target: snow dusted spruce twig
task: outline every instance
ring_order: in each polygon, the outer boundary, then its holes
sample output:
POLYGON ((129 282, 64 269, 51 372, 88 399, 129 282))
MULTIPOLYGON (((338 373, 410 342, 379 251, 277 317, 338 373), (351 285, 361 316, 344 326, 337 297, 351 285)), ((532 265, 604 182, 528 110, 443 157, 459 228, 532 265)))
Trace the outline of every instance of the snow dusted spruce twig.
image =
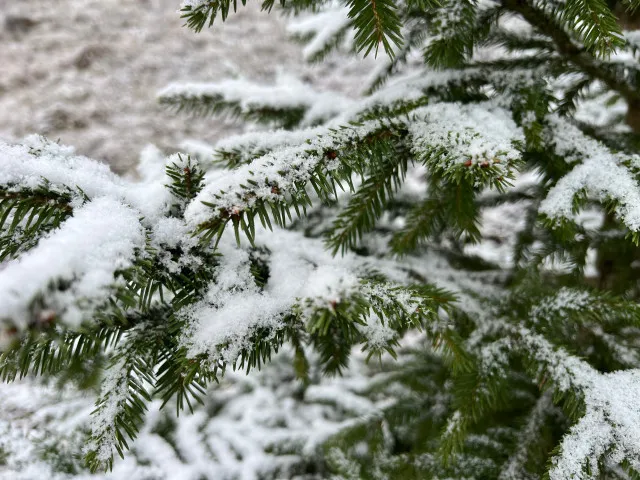
POLYGON ((637 174, 640 169, 640 155, 614 154, 601 143, 586 136, 575 126, 556 116, 549 116, 548 124, 549 143, 554 144, 556 154, 570 164, 578 163, 552 187, 540 206, 540 212, 548 216, 552 221, 571 218, 580 203, 594 197, 603 203, 607 203, 629 229, 636 243, 640 242, 640 190, 638 189, 637 174))
POLYGON ((243 80, 230 80, 217 83, 185 84, 170 85, 159 92, 158 96, 160 104, 180 112, 192 113, 198 115, 226 115, 248 121, 254 121, 270 125, 278 125, 289 129, 294 127, 319 124, 333 117, 354 102, 347 98, 330 92, 322 93, 304 84, 294 77, 280 76, 276 85, 270 86, 259 85, 243 80))
POLYGON ((466 114, 473 118, 470 109, 451 104, 436 104, 415 111, 416 118, 424 118, 422 123, 415 121, 409 124, 396 120, 385 122, 370 121, 348 127, 327 130, 319 136, 299 145, 277 149, 235 169, 207 184, 192 205, 186 212, 186 219, 209 239, 219 236, 230 220, 237 234, 241 228, 251 240, 254 235, 254 217, 258 216, 263 226, 270 225, 270 215, 277 225, 284 225, 287 218, 291 219, 290 208, 295 209, 298 215, 312 204, 305 186, 309 181, 320 199, 325 201, 336 195, 336 184, 343 190, 342 182, 354 190, 351 178, 354 173, 368 176, 369 188, 366 183, 358 187, 358 195, 335 225, 329 243, 335 251, 354 245, 363 233, 371 229, 382 208, 402 180, 404 167, 392 155, 410 149, 404 138, 408 132, 417 144, 413 148, 417 158, 448 180, 469 182, 473 189, 482 186, 504 188, 518 164, 519 152, 513 147, 522 141, 522 133, 501 108, 490 106, 473 110, 476 118, 468 123, 456 123, 453 119, 466 114), (473 132, 471 126, 481 121, 492 127, 473 132), (450 112, 452 121, 442 128, 442 114, 450 112), (383 167, 385 158, 392 159, 385 172, 383 167), (211 210, 220 212, 212 220, 211 210), (421 135, 426 141, 418 144, 421 135), (451 149, 456 144, 457 151, 451 149))
POLYGON ((327 129, 324 134, 299 145, 277 149, 229 172, 208 183, 185 213, 185 218, 207 240, 219 238, 228 222, 232 222, 239 242, 239 228, 243 230, 251 241, 255 235, 255 216, 259 218, 263 226, 271 226, 270 216, 277 225, 283 226, 291 217, 291 208, 299 215, 312 204, 306 187, 310 183, 318 197, 325 201, 337 195, 336 188, 344 189, 342 182, 353 189, 351 176, 355 173, 364 173, 368 162, 367 154, 369 144, 384 141, 387 137, 396 135, 394 126, 374 121, 337 129, 327 129))
POLYGON ((527 329, 523 328, 515 333, 513 349, 532 356, 537 364, 537 374, 543 384, 550 380, 556 390, 556 396, 565 395, 571 397, 576 412, 582 410, 582 414, 574 413, 578 420, 561 442, 559 455, 555 456, 548 476, 553 480, 563 480, 567 478, 580 478, 586 466, 591 475, 598 475, 600 470, 600 459, 606 456, 607 460, 615 464, 627 461, 633 470, 640 468, 640 448, 634 432, 640 419, 637 404, 640 394, 640 373, 637 369, 603 374, 592 368, 589 364, 569 355, 561 349, 556 349, 545 339, 527 329))

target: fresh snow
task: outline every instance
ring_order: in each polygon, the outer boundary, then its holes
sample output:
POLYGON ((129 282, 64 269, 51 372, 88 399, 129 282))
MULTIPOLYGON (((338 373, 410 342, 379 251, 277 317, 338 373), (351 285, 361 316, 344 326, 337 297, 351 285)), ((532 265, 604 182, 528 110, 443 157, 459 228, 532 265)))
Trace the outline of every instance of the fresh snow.
POLYGON ((612 200, 616 201, 615 211, 626 225, 634 232, 640 230, 640 187, 634 175, 623 162, 637 163, 637 156, 628 156, 612 153, 599 142, 589 138, 567 121, 555 115, 550 115, 549 141, 555 144, 556 153, 570 163, 578 163, 569 173, 565 175, 553 186, 540 206, 540 212, 552 218, 572 219, 574 212, 574 198, 582 193, 603 203, 612 200))
POLYGON ((452 103, 436 103, 416 110, 415 115, 420 121, 412 122, 409 127, 413 142, 413 150, 417 155, 434 147, 443 149, 443 153, 435 161, 441 160, 445 169, 451 164, 479 165, 486 166, 491 165, 504 169, 506 174, 511 163, 520 158, 520 153, 515 144, 524 140, 524 136, 520 128, 516 125, 508 111, 491 105, 477 104, 464 105, 452 103))
POLYGON ((72 148, 61 146, 36 135, 28 136, 21 145, 10 145, 0 141, 0 184, 7 185, 17 189, 21 188, 34 189, 42 186, 45 179, 49 182, 48 188, 54 191, 71 194, 73 204, 81 204, 84 200, 85 194, 90 199, 102 197, 117 199, 138 209, 142 215, 150 219, 154 219, 161 215, 169 199, 165 186, 165 158, 157 151, 153 156, 148 149, 143 152, 138 169, 142 181, 128 181, 113 173, 106 164, 81 156, 75 155, 72 148))
POLYGON ((258 289, 249 268, 249 258, 247 253, 236 246, 232 235, 226 235, 219 246, 222 256, 215 283, 202 301, 185 308, 183 313, 191 325, 184 340, 189 349, 189 357, 208 352, 213 362, 218 359, 233 364, 243 349, 250 347, 250 334, 257 328, 266 328, 274 332, 284 327, 283 318, 300 300, 308 298, 317 302, 322 301, 325 307, 358 290, 359 282, 353 271, 359 265, 354 260, 334 258, 325 249, 320 240, 306 239, 299 234, 278 229, 272 232, 260 230, 257 234, 257 245, 266 247, 272 253, 268 256, 270 277, 265 290, 258 289), (223 344, 222 352, 216 349, 223 344))
POLYGON ((47 312, 28 312, 29 305, 37 294, 46 291, 51 281, 56 279, 72 281, 71 291, 54 292, 47 296, 50 302, 49 308, 54 316, 62 318, 70 327, 78 327, 82 321, 89 320, 91 312, 84 311, 86 307, 77 304, 72 300, 79 298, 89 302, 92 307, 99 306, 105 299, 111 286, 115 284, 114 275, 118 270, 131 266, 135 250, 144 247, 145 237, 135 211, 110 198, 98 198, 75 210, 73 216, 60 228, 41 240, 37 247, 22 255, 19 259, 11 261, 0 271, 0 302, 3 318, 23 322, 15 327, 26 328, 28 319, 34 315, 48 316, 47 312))

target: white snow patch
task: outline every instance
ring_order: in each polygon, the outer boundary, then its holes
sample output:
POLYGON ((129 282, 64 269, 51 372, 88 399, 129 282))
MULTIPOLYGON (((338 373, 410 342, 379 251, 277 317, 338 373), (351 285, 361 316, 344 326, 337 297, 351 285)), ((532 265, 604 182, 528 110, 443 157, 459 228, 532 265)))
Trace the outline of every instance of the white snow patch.
POLYGON ((115 283, 114 275, 116 271, 130 266, 136 248, 144 248, 145 237, 136 212, 115 200, 104 198, 97 198, 74 212, 74 216, 68 219, 60 228, 41 240, 37 246, 11 262, 0 272, 0 303, 3 317, 21 322, 21 327, 26 327, 29 304, 35 295, 46 290, 50 282, 56 279, 73 280, 72 292, 57 292, 48 297, 57 313, 62 315, 65 322, 75 328, 86 318, 80 306, 70 302, 71 298, 102 301, 108 296, 108 288, 115 283))

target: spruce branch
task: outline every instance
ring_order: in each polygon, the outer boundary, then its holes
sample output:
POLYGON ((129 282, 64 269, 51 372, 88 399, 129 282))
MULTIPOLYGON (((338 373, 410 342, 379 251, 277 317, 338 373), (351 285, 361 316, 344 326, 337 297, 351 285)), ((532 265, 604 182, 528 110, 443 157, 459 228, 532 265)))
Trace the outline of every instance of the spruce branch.
MULTIPOLYGON (((117 347, 111 359, 107 375, 102 384, 101 395, 96 404, 96 408, 92 414, 92 428, 90 440, 85 449, 85 461, 93 473, 100 469, 112 470, 115 451, 122 457, 129 447, 126 437, 132 440, 137 436, 147 409, 146 405, 151 399, 149 388, 155 381, 154 368, 158 342, 163 342, 163 338, 166 334, 166 327, 160 322, 151 328, 143 323, 131 329, 117 347)), ((163 314, 160 318, 167 319, 163 314)))
MULTIPOLYGON (((640 100, 640 95, 635 87, 629 84, 627 79, 616 74, 608 68, 606 63, 600 62, 589 53, 576 45, 560 23, 554 18, 543 10, 532 5, 526 1, 510 0, 505 0, 501 3, 506 9, 519 14, 528 22, 542 33, 548 36, 553 40, 557 52, 564 58, 588 76, 600 80, 613 90, 618 92, 629 101, 634 102, 640 100)), ((591 30, 592 47, 598 52, 603 54, 621 43, 616 32, 598 34, 596 30, 591 30)), ((593 19, 589 18, 586 28, 593 23, 593 19)), ((609 8, 603 7, 604 3, 600 2, 598 8, 609 8)))
POLYGON ((289 129, 298 125, 303 118, 306 110, 306 105, 294 106, 287 108, 280 108, 267 105, 254 104, 243 106, 239 101, 227 100, 223 95, 206 93, 195 95, 184 93, 173 94, 165 91, 159 98, 160 104, 178 113, 187 113, 199 116, 210 116, 214 115, 225 116, 231 119, 241 119, 247 121, 254 121, 270 125, 274 125, 289 129))
POLYGON ((531 410, 530 416, 519 433, 515 449, 503 466, 498 476, 498 480, 516 480, 530 477, 533 472, 530 472, 527 466, 530 462, 531 457, 538 453, 544 457, 547 452, 544 451, 544 444, 547 439, 543 436, 544 430, 548 428, 547 423, 549 416, 559 415, 557 411, 554 407, 551 394, 547 391, 541 395, 531 410))
POLYGON ((562 10, 562 21, 570 26, 571 30, 579 35, 587 50, 598 56, 606 56, 616 48, 623 45, 623 41, 620 27, 615 16, 606 2, 601 0, 568 0, 562 10))
POLYGON ((241 230, 251 242, 255 237, 255 220, 257 216, 264 228, 271 228, 271 221, 280 227, 292 220, 291 209, 299 216, 312 203, 306 188, 309 183, 322 202, 336 197, 337 188, 343 189, 347 186, 353 190, 351 176, 354 172, 361 171, 368 162, 367 153, 395 127, 379 122, 369 122, 327 131, 325 135, 302 145, 275 150, 234 171, 234 175, 219 186, 215 184, 206 185, 195 201, 186 211, 187 220, 197 225, 196 231, 206 243, 219 239, 230 221, 239 243, 241 230), (201 208, 198 201, 206 208, 201 208))
POLYGON ((313 125, 320 123, 336 111, 327 107, 335 102, 350 102, 344 97, 328 92, 317 91, 307 84, 292 77, 280 77, 275 85, 269 86, 260 85, 240 79, 211 83, 171 84, 157 93, 160 104, 172 110, 202 116, 216 115, 229 118, 255 122, 292 129, 302 124, 313 125))
POLYGON ((397 8, 394 0, 348 0, 347 5, 350 9, 348 15, 352 20, 356 33, 354 38, 357 51, 364 51, 365 56, 375 49, 376 56, 379 48, 382 45, 388 57, 394 57, 394 47, 402 46, 401 22, 397 12, 397 8))
POLYGON ((45 185, 34 190, 26 190, 0 189, 0 262, 13 257, 33 247, 41 236, 59 227, 71 214, 73 210, 71 206, 71 195, 55 192, 48 189, 45 185))
MULTIPOLYGON (((433 24, 436 34, 429 42, 424 51, 425 62, 437 69, 441 69, 461 66, 473 51, 474 45, 478 40, 477 20, 478 10, 475 0, 464 0, 460 2, 446 2, 437 11, 441 17, 436 16, 433 24)), ((487 25, 481 25, 483 29, 487 25)))
POLYGON ((346 208, 341 211, 338 217, 327 234, 326 242, 335 255, 340 249, 344 255, 346 250, 355 248, 359 239, 367 232, 372 230, 388 202, 400 186, 406 174, 408 153, 406 148, 395 142, 389 142, 388 144, 378 143, 372 151, 368 170, 361 174, 366 175, 366 179, 357 189, 346 208))
MULTIPOLYGON (((640 337, 635 241, 640 240, 640 164, 632 135, 615 132, 620 116, 589 126, 584 113, 605 105, 599 89, 612 90, 632 107, 640 103, 633 34, 622 46, 618 21, 604 0, 465 2, 349 0, 349 19, 339 7, 329 7, 330 29, 318 28, 317 17, 296 31, 316 43, 308 57, 325 55, 355 31, 355 49, 368 54, 382 46, 389 57, 366 98, 348 100, 290 80, 269 88, 236 81, 170 87, 160 99, 169 108, 286 126, 290 131, 254 131, 201 149, 197 156, 175 155, 153 167, 149 153, 144 154, 140 183, 132 184, 62 146, 34 137, 21 146, 0 145, 0 335, 0 378, 9 382, 29 375, 101 388, 85 458, 92 470, 111 468, 116 453, 122 456, 145 425, 145 412, 155 398, 164 406, 194 410, 228 368, 247 371, 264 368, 289 343, 294 369, 277 378, 279 389, 296 392, 287 414, 305 413, 320 374, 349 374, 352 365, 373 359, 357 393, 365 402, 329 398, 333 437, 312 447, 321 456, 301 459, 300 437, 258 444, 258 454, 287 455, 287 469, 330 475, 335 470, 355 478, 537 478, 547 473, 553 479, 633 474, 640 469, 637 437, 638 409, 628 398, 640 395, 636 352, 640 337), (390 250, 368 234, 377 230, 390 237, 390 250), (321 233, 338 259, 322 248, 321 233), (299 388, 287 386, 295 376, 303 382, 299 388), (625 57, 608 59, 619 47, 625 57), (424 66, 414 65, 422 50, 424 66)), ((182 13, 189 27, 198 31, 237 8, 236 1, 185 0, 182 13)), ((278 2, 288 12, 316 11, 323 2, 278 2)), ((276 0, 265 0, 261 7, 270 11, 276 0)))
POLYGON ((117 328, 106 326, 95 331, 83 333, 70 332, 60 333, 51 328, 45 331, 35 330, 24 334, 22 338, 18 338, 0 354, 0 377, 5 382, 11 382, 29 375, 38 376, 52 376, 59 375, 66 370, 70 370, 84 362, 89 358, 96 362, 104 350, 115 342, 120 334, 117 328))

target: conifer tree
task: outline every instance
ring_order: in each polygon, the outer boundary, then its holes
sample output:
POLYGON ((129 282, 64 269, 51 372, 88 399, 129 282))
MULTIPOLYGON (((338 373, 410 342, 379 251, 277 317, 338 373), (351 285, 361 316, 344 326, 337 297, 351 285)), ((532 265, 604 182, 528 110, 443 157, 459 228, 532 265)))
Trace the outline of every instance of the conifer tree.
MULTIPOLYGON (((315 15, 294 27, 310 60, 320 61, 336 49, 387 57, 360 98, 348 99, 298 83, 258 85, 241 80, 167 86, 158 99, 171 110, 205 116, 224 115, 269 128, 223 140, 210 150, 174 154, 161 161, 151 154, 141 166, 142 179, 135 183, 115 176, 106 167, 42 137, 32 136, 19 145, 0 144, 0 375, 6 383, 33 376, 98 386, 100 392, 82 454, 93 473, 111 469, 143 428, 150 403, 190 410, 230 371, 262 369, 282 347, 289 352, 303 395, 314 374, 348 375, 354 352, 362 351, 376 373, 360 394, 377 407, 332 431, 306 469, 306 477, 369 478, 587 479, 640 477, 640 269, 640 36, 633 29, 639 2, 594 0, 387 0, 339 2, 264 0, 262 9, 315 15), (487 230, 492 219, 506 229, 497 237, 487 230)), ((187 26, 196 32, 216 25, 243 6, 229 0, 185 0, 180 9, 187 26)), ((292 476, 298 466, 263 473, 267 477, 292 476)))

